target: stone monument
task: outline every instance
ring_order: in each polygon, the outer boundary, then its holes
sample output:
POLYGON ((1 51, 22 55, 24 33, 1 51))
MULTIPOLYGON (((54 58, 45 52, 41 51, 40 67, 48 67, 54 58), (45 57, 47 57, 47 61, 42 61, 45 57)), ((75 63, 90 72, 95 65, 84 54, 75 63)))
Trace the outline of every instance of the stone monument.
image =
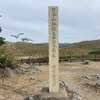
POLYGON ((59 92, 59 63, 58 65, 59 60, 59 56, 58 41, 58 7, 49 7, 49 92, 59 92))
POLYGON ((41 96, 41 100, 68 100, 68 96, 66 90, 65 90, 61 88, 59 88, 59 51, 58 36, 58 7, 56 6, 50 6, 49 9, 49 15, 48 13, 49 17, 49 87, 43 87, 42 89, 41 96))
MULTIPOLYGON (((66 90, 61 88, 59 88, 59 48, 58 44, 59 46, 58 41, 58 7, 56 6, 50 6, 49 9, 49 87, 43 87, 41 93, 37 95, 36 95, 32 97, 36 99, 30 99, 33 100, 68 100, 68 96, 66 90)), ((29 98, 28 100, 30 100, 29 98)))

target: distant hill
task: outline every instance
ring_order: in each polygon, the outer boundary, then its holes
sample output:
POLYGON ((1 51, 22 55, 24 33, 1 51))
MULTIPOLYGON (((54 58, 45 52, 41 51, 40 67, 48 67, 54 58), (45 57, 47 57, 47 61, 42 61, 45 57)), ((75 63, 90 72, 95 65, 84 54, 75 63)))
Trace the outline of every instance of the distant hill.
MULTIPOLYGON (((37 44, 31 43, 21 42, 15 43, 11 42, 7 42, 7 44, 8 48, 6 48, 10 51, 12 51, 15 56, 20 56, 18 57, 23 56, 27 56, 42 57, 47 57, 48 55, 48 43, 43 43, 37 44)), ((69 44, 71 43, 59 43, 59 48, 60 56, 64 55, 73 54, 87 54, 91 51, 96 50, 100 50, 100 40, 93 40, 91 41, 84 41, 77 43, 69 44)))
POLYGON ((74 43, 70 45, 69 46, 69 47, 80 48, 90 50, 96 50, 100 49, 100 40, 93 40, 89 41, 83 41, 78 43, 74 43))
POLYGON ((59 46, 60 48, 66 46, 70 45, 72 43, 59 43, 59 46))

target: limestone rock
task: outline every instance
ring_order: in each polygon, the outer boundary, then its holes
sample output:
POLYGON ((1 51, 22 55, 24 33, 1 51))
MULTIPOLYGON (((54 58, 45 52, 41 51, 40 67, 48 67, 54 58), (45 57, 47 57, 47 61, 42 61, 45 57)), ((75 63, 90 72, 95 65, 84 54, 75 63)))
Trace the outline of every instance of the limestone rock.
POLYGON ((89 64, 89 60, 84 60, 84 64, 89 64))
POLYGON ((22 69, 19 69, 17 68, 13 71, 17 74, 23 74, 24 73, 22 69))
POLYGON ((63 88, 68 89, 68 88, 67 84, 63 81, 60 81, 59 83, 61 88, 63 88))
POLYGON ((40 97, 40 95, 30 94, 24 99, 27 100, 40 100, 41 95, 40 97))
POLYGON ((97 89, 100 89, 100 83, 96 83, 95 86, 97 89))
POLYGON ((14 77, 15 75, 14 71, 11 69, 7 67, 6 66, 4 73, 5 76, 10 77, 14 77))
POLYGON ((4 76, 4 69, 2 68, 0 68, 0 77, 4 76))
POLYGON ((82 98, 77 95, 79 94, 73 93, 72 98, 72 100, 81 100, 82 98))

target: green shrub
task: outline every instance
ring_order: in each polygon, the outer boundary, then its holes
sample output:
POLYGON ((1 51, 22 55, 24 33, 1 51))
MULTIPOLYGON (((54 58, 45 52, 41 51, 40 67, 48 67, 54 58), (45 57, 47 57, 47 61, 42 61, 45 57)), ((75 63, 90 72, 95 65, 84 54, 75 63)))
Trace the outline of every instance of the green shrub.
POLYGON ((0 37, 0 45, 1 45, 5 44, 4 40, 6 39, 2 37, 0 37))
POLYGON ((12 69, 16 68, 17 67, 19 66, 15 63, 17 62, 12 61, 14 60, 8 59, 5 57, 2 58, 0 58, 0 68, 3 68, 8 67, 12 69))
POLYGON ((0 47, 0 68, 3 68, 8 67, 12 69, 17 68, 15 67, 19 67, 19 65, 15 59, 12 53, 10 52, 12 51, 7 51, 11 49, 4 49, 1 45, 0 47))
POLYGON ((89 52, 89 54, 100 54, 100 50, 97 50, 89 52))

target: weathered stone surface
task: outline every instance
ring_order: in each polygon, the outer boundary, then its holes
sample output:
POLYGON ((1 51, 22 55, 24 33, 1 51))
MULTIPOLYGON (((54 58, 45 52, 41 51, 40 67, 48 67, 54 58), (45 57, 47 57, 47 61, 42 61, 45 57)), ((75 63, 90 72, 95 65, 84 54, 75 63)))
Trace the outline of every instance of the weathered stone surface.
POLYGON ((92 80, 99 80, 100 79, 100 75, 90 75, 88 76, 82 76, 82 78, 92 80))
POLYGON ((4 76, 4 69, 2 68, 0 68, 0 77, 4 76))
POLYGON ((4 76, 9 77, 13 77, 17 75, 26 74, 30 74, 35 72, 40 71, 37 67, 33 66, 25 66, 27 67, 24 66, 20 68, 18 68, 12 69, 7 67, 5 68, 0 68, 0 77, 4 76))
POLYGON ((97 89, 100 89, 100 83, 96 83, 95 86, 97 89))
POLYGON ((66 90, 67 93, 71 95, 68 95, 68 100, 81 100, 82 98, 73 90, 72 89, 72 88, 67 85, 64 81, 60 81, 59 83, 61 88, 66 90), (70 98, 72 99, 69 99, 70 98))
POLYGON ((83 64, 84 63, 85 64, 89 64, 89 60, 84 60, 83 64))
POLYGON ((60 91, 55 93, 56 92, 49 92, 49 88, 47 87, 43 87, 41 94, 41 99, 39 100, 68 100, 68 96, 66 90, 65 89, 61 89, 60 87, 60 91))
POLYGON ((41 92, 38 94, 33 94, 35 93, 27 95, 27 97, 25 97, 25 100, 68 100, 68 96, 66 90, 61 88, 60 87, 60 91, 55 93, 56 92, 50 93, 49 91, 49 87, 43 87, 41 92))
POLYGON ((49 8, 49 92, 59 92, 59 62, 58 64, 59 60, 59 56, 58 41, 58 7, 56 6, 57 7, 53 6, 52 6, 50 7, 49 8))
POLYGON ((41 97, 40 93, 39 95, 35 94, 30 94, 24 99, 27 100, 42 100, 40 99, 41 97))
POLYGON ((33 66, 30 68, 34 71, 40 71, 37 67, 33 66))
POLYGON ((73 93, 72 98, 72 100, 81 100, 83 98, 79 97, 76 93, 73 93))
POLYGON ((68 89, 68 88, 67 84, 63 81, 59 81, 59 83, 60 87, 66 90, 68 89))
POLYGON ((15 75, 14 71, 11 69, 7 67, 6 66, 4 73, 5 76, 10 77, 14 77, 15 75))
POLYGON ((21 69, 16 68, 14 71, 16 74, 23 74, 23 70, 21 69))
POLYGON ((30 67, 25 69, 23 69, 25 74, 26 72, 26 74, 29 73, 27 74, 33 73, 41 70, 39 70, 39 69, 34 66, 30 67))

